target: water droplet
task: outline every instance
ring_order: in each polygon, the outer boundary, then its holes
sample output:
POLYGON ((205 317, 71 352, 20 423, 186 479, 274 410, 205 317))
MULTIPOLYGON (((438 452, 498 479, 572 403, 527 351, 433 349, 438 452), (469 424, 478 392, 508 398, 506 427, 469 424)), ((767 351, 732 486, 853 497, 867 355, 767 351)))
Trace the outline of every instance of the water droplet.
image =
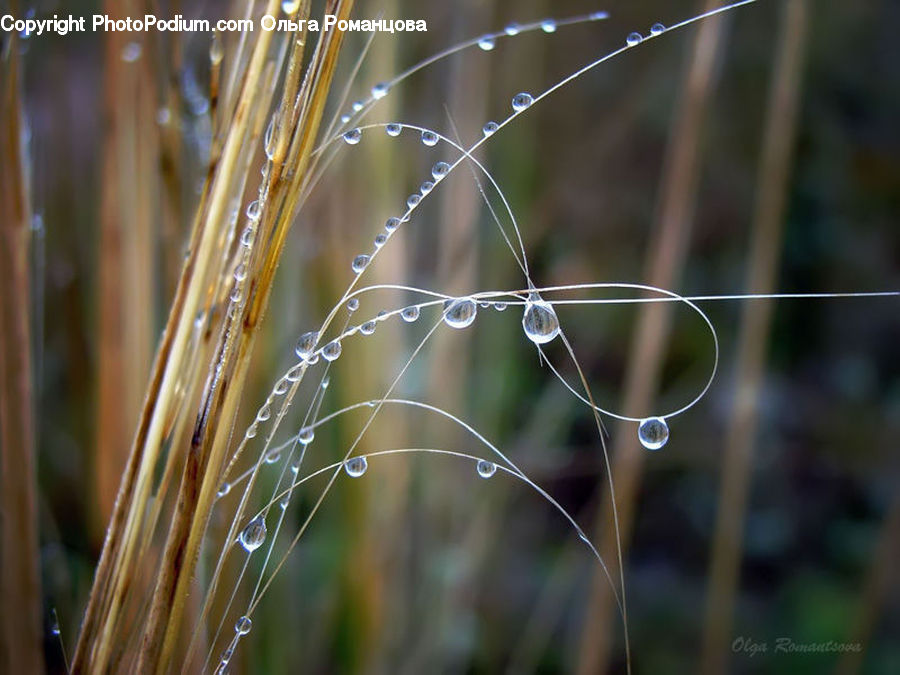
POLYGON ((374 244, 376 248, 381 248, 386 242, 388 238, 385 233, 380 233, 374 237, 374 244))
POLYGON ((486 479, 491 478, 496 472, 497 468, 495 463, 485 460, 478 460, 476 468, 479 476, 486 479))
POLYGON ((246 616, 241 616, 238 620, 235 625, 235 632, 240 635, 244 635, 250 632, 252 626, 252 622, 250 618, 246 616))
POLYGON ((513 97, 512 102, 512 107, 515 112, 520 112, 526 109, 532 105, 533 101, 532 95, 526 92, 522 92, 513 97))
POLYGON ((254 200, 248 204, 246 211, 246 215, 251 221, 255 221, 259 219, 260 215, 261 208, 260 204, 258 200, 254 200))
POLYGON ((291 383, 299 381, 302 373, 302 366, 298 365, 290 369, 285 376, 286 380, 291 383))
POLYGON ((424 181, 420 187, 420 191, 423 196, 426 195, 432 191, 434 187, 434 183, 431 181, 424 181))
POLYGON ((399 226, 401 222, 399 218, 391 217, 386 221, 385 226, 385 230, 390 233, 395 231, 399 226))
POLYGON ((541 29, 546 33, 554 33, 557 28, 556 22, 551 19, 546 19, 541 24, 541 29))
POLYGON ((252 226, 247 226, 244 230, 241 236, 241 242, 242 246, 246 247, 250 247, 253 242, 255 235, 255 230, 252 226))
POLYGON ((494 38, 490 36, 486 36, 478 40, 478 45, 482 50, 486 51, 490 51, 494 49, 496 43, 494 38))
POLYGON ((631 32, 628 36, 625 43, 629 46, 634 46, 639 44, 643 39, 642 35, 637 32, 631 32))
POLYGON ((269 160, 273 159, 275 148, 275 127, 276 117, 274 114, 267 126, 264 138, 264 150, 266 155, 269 160))
POLYGON ((298 435, 298 440, 301 444, 305 445, 309 445, 314 439, 314 429, 311 427, 304 427, 298 435))
POLYGON ((435 181, 439 181, 445 177, 450 171, 452 167, 447 163, 442 161, 435 164, 432 169, 432 176, 435 181))
POLYGON ((268 403, 259 410, 257 414, 256 419, 261 422, 267 421, 271 416, 271 408, 268 403))
POLYGON ((242 290, 240 286, 235 286, 235 287, 229 297, 230 301, 234 303, 240 302, 242 298, 242 290))
POLYGON ((420 313, 420 309, 417 305, 412 305, 405 308, 401 311, 401 317, 405 322, 410 323, 415 322, 419 317, 420 313))
MULTIPOLYGON (((220 661, 220 665, 223 666, 227 665, 232 657, 234 651, 233 647, 229 646, 223 653, 220 661)), ((220 668, 219 671, 224 672, 224 669, 220 668)))
POLYGON ((286 495, 280 500, 279 505, 282 510, 287 510, 290 500, 290 495, 286 495))
POLYGON ((240 543, 246 551, 251 552, 257 549, 264 543, 267 532, 266 523, 262 516, 257 516, 243 529, 239 536, 240 543))
POLYGON ((490 307, 492 304, 488 301, 479 301, 479 307, 486 309, 490 307))
POLYGON ((597 11, 589 15, 589 19, 594 21, 607 19, 609 16, 608 12, 604 11, 597 11))
POLYGON ((330 383, 330 377, 326 375, 322 380, 320 385, 323 390, 327 389, 329 387, 330 383))
POLYGON ((134 42, 130 42, 123 48, 121 56, 122 60, 128 63, 132 63, 136 61, 140 58, 142 51, 142 47, 140 43, 134 42))
POLYGON ((377 100, 385 97, 388 93, 390 88, 390 84, 386 82, 381 82, 372 87, 371 91, 372 97, 377 100))
POLYGON ((348 312, 352 313, 358 310, 359 306, 359 298, 351 298, 347 303, 346 307, 347 307, 348 312))
POLYGON ((214 33, 210 46, 209 52, 210 62, 213 66, 220 64, 224 56, 224 50, 221 39, 217 33, 214 33))
POLYGON ((410 209, 414 208, 418 205, 421 200, 421 195, 417 193, 409 196, 407 200, 407 205, 410 209))
POLYGON ((663 447, 667 443, 669 436, 669 429, 665 419, 658 417, 653 417, 642 420, 639 425, 638 434, 640 443, 648 450, 657 450, 663 447))
POLYGON ((651 35, 660 35, 666 30, 664 24, 657 22, 652 25, 650 29, 651 35))
POLYGON ((359 128, 355 128, 344 133, 343 138, 346 143, 350 145, 355 145, 359 143, 361 139, 362 132, 359 128))
POLYGON ((429 130, 423 130, 421 134, 421 142, 425 145, 429 147, 433 147, 438 143, 439 139, 438 135, 434 132, 429 130))
POLYGON ((488 121, 484 126, 482 130, 485 137, 491 136, 499 129, 499 125, 493 121, 488 121))
POLYGON ((359 330, 361 334, 366 336, 371 335, 375 332, 376 324, 373 320, 368 322, 364 323, 360 326, 359 330))
POLYGON ((370 256, 366 254, 360 254, 353 259, 351 266, 353 271, 358 274, 362 272, 368 265, 370 260, 370 256))
POLYGON ((322 356, 326 361, 332 362, 339 358, 342 352, 342 347, 340 341, 334 340, 323 347, 322 352, 322 356))
POLYGON ((340 120, 342 124, 347 124, 351 119, 351 115, 346 113, 341 115, 340 120))
POLYGON ((388 136, 392 137, 396 137, 400 135, 402 131, 402 125, 398 123, 390 123, 386 125, 385 130, 388 136))
POLYGON ((220 487, 217 492, 217 498, 221 498, 225 496, 230 492, 231 488, 231 484, 225 481, 220 487))
POLYGON ((50 625, 50 631, 52 635, 56 636, 60 635, 61 632, 58 620, 58 617, 54 608, 52 614, 50 625))
POLYGON ((282 10, 285 14, 290 15, 294 14, 298 9, 300 5, 300 0, 283 0, 281 6, 282 10))
POLYGON ((494 309, 499 312, 506 311, 507 307, 508 306, 506 302, 498 301, 494 303, 494 309))
POLYGON ((281 449, 273 449, 266 455, 264 461, 268 464, 274 464, 280 459, 281 455, 281 449))
POLYGON ((254 420, 254 423, 250 425, 245 433, 245 437, 248 439, 252 439, 257 435, 258 429, 256 422, 254 420))
POLYGON ((382 319, 386 318, 388 314, 387 310, 380 310, 377 315, 377 319, 382 319))
POLYGON ((319 338, 318 332, 312 331, 304 334, 299 338, 295 347, 295 354, 302 360, 308 360, 313 353, 319 338))
POLYGON ((277 382, 273 390, 274 394, 279 396, 285 393, 289 386, 289 381, 287 378, 283 378, 277 382))
POLYGON ((360 456, 358 457, 353 457, 345 461, 344 466, 346 472, 348 476, 355 478, 361 477, 367 471, 367 461, 365 457, 360 456))
POLYGON ((509 36, 513 36, 517 35, 520 31, 520 26, 516 23, 510 23, 504 28, 504 32, 509 36))
POLYGON ((234 277, 236 281, 240 282, 246 279, 247 273, 246 267, 243 263, 237 266, 234 272, 234 277))
POLYGON ((467 297, 444 301, 444 321, 448 326, 459 329, 467 327, 473 323, 477 314, 477 307, 475 301, 467 297))
POLYGON ((526 304, 522 322, 523 328, 527 337, 534 343, 540 345, 552 341, 560 332, 559 321, 552 305, 540 299, 536 294, 532 294, 526 304))

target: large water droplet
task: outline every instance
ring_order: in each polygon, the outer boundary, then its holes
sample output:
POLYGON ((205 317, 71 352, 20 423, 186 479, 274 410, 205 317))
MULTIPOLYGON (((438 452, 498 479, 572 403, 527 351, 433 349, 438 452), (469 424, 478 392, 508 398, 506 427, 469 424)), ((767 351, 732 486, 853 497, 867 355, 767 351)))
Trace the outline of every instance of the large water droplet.
POLYGON ((657 450, 663 447, 667 443, 669 436, 669 428, 665 420, 659 417, 653 417, 642 420, 639 424, 638 435, 640 443, 648 450, 657 450))
POLYGON ((323 346, 322 352, 322 356, 326 361, 332 362, 339 358, 342 352, 342 347, 340 341, 335 340, 323 346))
POLYGON ((497 468, 495 463, 485 460, 478 460, 476 468, 479 476, 486 479, 492 477, 496 472, 497 468))
POLYGON ((416 193, 409 196, 407 200, 407 205, 409 209, 413 209, 418 205, 421 200, 421 194, 416 193))
POLYGON ((374 244, 376 248, 382 248, 387 241, 388 237, 385 233, 380 233, 375 236, 374 240, 374 244))
POLYGON ((248 204, 246 211, 247 217, 252 221, 257 221, 260 216, 261 208, 260 204, 258 200, 254 200, 248 204))
POLYGON ((386 125, 385 130, 388 136, 392 137, 396 137, 400 135, 402 131, 402 125, 397 123, 390 123, 386 125))
POLYGON ((395 231, 399 226, 401 222, 399 218, 391 217, 386 221, 385 226, 385 230, 390 233, 395 231))
POLYGON ((531 106, 534 100, 531 94, 526 92, 521 92, 513 97, 512 102, 512 107, 515 112, 520 112, 531 106))
POLYGON ((438 143, 439 139, 438 135, 434 132, 429 130, 423 130, 421 134, 421 142, 425 145, 429 147, 433 147, 438 143))
POLYGON ((655 36, 662 34, 666 30, 664 24, 657 22, 652 25, 650 29, 650 33, 655 36))
POLYGON ((541 29, 546 33, 553 33, 557 30, 557 25, 555 21, 551 19, 548 19, 541 22, 541 29))
POLYGON ((485 137, 492 136, 499 128, 499 124, 493 121, 488 121, 484 126, 482 130, 485 137))
POLYGON ((441 161, 435 164, 432 169, 432 176, 435 181, 439 181, 447 175, 451 169, 450 165, 446 162, 441 161))
POLYGON ((242 246, 246 247, 250 247, 254 240, 255 236, 255 229, 251 226, 247 226, 242 233, 240 241, 242 246))
POLYGON ((478 45, 482 50, 486 51, 490 51, 494 49, 496 43, 494 38, 489 36, 485 36, 478 41, 478 45))
POLYGON ((281 455, 281 450, 276 448, 268 452, 265 457, 264 460, 266 464, 274 464, 280 459, 281 455))
POLYGON ((385 97, 388 93, 390 89, 390 84, 386 82, 381 82, 372 87, 371 93, 374 99, 380 99, 385 97))
POLYGON ((639 44, 643 39, 642 35, 637 32, 632 32, 627 36, 626 43, 629 46, 634 46, 639 44))
POLYGON ((363 335, 372 335, 376 329, 376 325, 375 321, 371 321, 363 323, 360 327, 359 332, 363 335))
POLYGON ((235 632, 241 635, 245 635, 250 632, 252 625, 252 621, 249 617, 245 616, 241 616, 237 621, 235 625, 235 632))
POLYGON ((510 23, 504 28, 504 32, 509 36, 513 36, 517 35, 520 31, 520 26, 516 23, 510 23))
POLYGON ((251 552, 257 549, 264 543, 267 532, 266 522, 262 516, 257 516, 243 529, 239 536, 239 542, 247 552, 251 552))
POLYGON ((533 343, 540 345, 552 341, 560 332, 559 321, 552 305, 540 299, 536 294, 532 295, 526 303, 522 323, 525 334, 533 343))
POLYGON ((285 393, 288 389, 290 380, 286 377, 279 380, 276 384, 273 390, 274 394, 279 396, 285 393))
POLYGON ((344 462, 344 467, 348 476, 355 478, 361 477, 367 471, 367 462, 366 457, 352 457, 344 462))
POLYGON ((256 419, 261 422, 267 421, 271 416, 271 408, 269 404, 266 404, 258 411, 256 419))
POLYGON ((361 139, 362 132, 359 128, 355 128, 344 133, 343 138, 346 143, 350 145, 355 145, 359 143, 361 139))
POLYGON ((362 254, 357 256, 353 259, 351 267, 354 272, 358 274, 362 272, 368 265, 370 260, 370 256, 366 254, 362 254))
POLYGON ((431 181, 424 181, 420 187, 420 191, 423 196, 426 195, 432 191, 434 187, 434 183, 431 181))
POLYGON ((297 438, 300 443, 304 445, 309 445, 314 439, 314 429, 311 427, 304 427, 299 433, 297 438))
POLYGON ((359 298, 352 298, 347 302, 346 306, 349 313, 352 313, 358 310, 359 306, 359 298))
POLYGON ((417 305, 412 305, 405 308, 401 311, 401 317, 404 321, 408 323, 415 322, 418 318, 420 314, 420 309, 417 305))
POLYGON ((445 301, 444 306, 444 321, 448 326, 459 329, 467 327, 473 323, 477 314, 477 306, 475 302, 472 298, 465 297, 445 301))
POLYGON ((295 349, 296 355, 302 360, 308 360, 315 350, 319 337, 318 331, 304 333, 298 340, 295 349))

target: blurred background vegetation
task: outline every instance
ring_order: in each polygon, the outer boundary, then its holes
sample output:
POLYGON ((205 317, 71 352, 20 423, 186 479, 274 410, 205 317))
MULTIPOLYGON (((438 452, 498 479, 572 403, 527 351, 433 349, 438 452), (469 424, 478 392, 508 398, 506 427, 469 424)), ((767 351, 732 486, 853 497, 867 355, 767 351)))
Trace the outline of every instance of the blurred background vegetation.
MULTIPOLYGON (((536 285, 605 282, 653 283, 685 295, 878 291, 900 289, 900 44, 900 4, 886 0, 852 3, 764 0, 718 19, 661 37, 604 64, 527 112, 488 143, 479 155, 501 184, 519 220, 536 285)), ((660 453, 638 448, 634 423, 607 422, 622 526, 632 658, 637 673, 900 673, 898 570, 900 423, 900 319, 896 298, 705 303, 722 346, 719 378, 699 405, 670 421, 671 440, 660 453), (773 654, 778 636, 799 642, 861 642, 857 656, 773 654), (767 654, 731 653, 741 636, 770 646, 767 654)), ((66 644, 73 644, 177 272, 208 147, 208 35, 184 34, 146 42, 133 63, 118 57, 135 36, 90 33, 33 37, 21 43, 34 213, 31 260, 41 579, 46 622, 55 607, 66 644)), ((500 475, 480 481, 471 466, 441 457, 373 459, 363 481, 339 481, 259 609, 232 667, 249 672, 623 672, 622 631, 596 563, 563 519, 534 493, 500 475)), ((513 93, 541 91, 658 21, 669 25, 717 4, 688 0, 609 2, 518 0, 419 2, 361 0, 355 15, 427 19, 429 32, 376 36, 351 98, 441 48, 508 24, 608 9, 609 20, 499 40, 493 52, 470 49, 410 78, 375 109, 373 119, 421 124, 472 144, 486 121, 506 118, 513 93)), ((472 424, 553 495, 597 540, 612 571, 606 469, 593 417, 539 361, 515 311, 483 311, 468 331, 438 331, 400 383, 396 394, 444 407, 472 424)), ((350 264, 446 153, 406 133, 396 141, 370 130, 359 146, 343 149, 293 226, 239 418, 247 425, 275 380, 291 364, 296 336, 317 327, 351 279, 350 264)), ((651 311, 632 305, 560 306, 559 316, 600 406, 639 418, 680 407, 700 391, 713 361, 705 325, 687 310, 651 311)), ((412 284, 452 295, 525 285, 465 166, 436 191, 366 272, 370 283, 412 284)), ((382 325, 372 338, 348 338, 325 398, 324 412, 382 395, 426 330, 420 323, 382 325)), ((478 452, 468 437, 436 415, 388 407, 364 438, 363 451, 415 446, 478 452)), ((350 414, 318 432, 308 467, 340 460, 365 417, 350 414)), ((411 296, 383 291, 363 297, 358 317, 404 306, 411 296)), ((37 3, 37 14, 100 12, 95 2, 37 3)), ((319 494, 311 487, 294 498, 287 522, 298 526, 319 494)), ((177 12, 218 18, 228 10, 213 3, 184 2, 177 12)), ((350 35, 338 82, 344 84, 364 38, 350 35)), ((62 668, 59 646, 48 629, 44 649, 49 669, 62 668)), ((546 352, 574 385, 574 373, 558 343, 546 352)), ((177 13, 164 2, 156 14, 177 13)))

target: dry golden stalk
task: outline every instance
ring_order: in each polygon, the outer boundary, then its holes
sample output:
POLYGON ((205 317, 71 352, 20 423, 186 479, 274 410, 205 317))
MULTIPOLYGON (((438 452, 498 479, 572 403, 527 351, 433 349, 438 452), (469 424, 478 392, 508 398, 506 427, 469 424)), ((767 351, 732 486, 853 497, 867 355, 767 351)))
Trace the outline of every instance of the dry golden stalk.
POLYGON ((22 116, 18 48, 14 37, 0 65, 2 104, 0 108, 0 222, 0 462, 0 510, 2 514, 0 546, 0 591, 3 598, 0 641, 0 671, 11 673, 36 673, 44 671, 41 629, 41 593, 40 589, 37 524, 33 392, 31 368, 28 255, 31 227, 31 216, 26 166, 22 151, 22 116))

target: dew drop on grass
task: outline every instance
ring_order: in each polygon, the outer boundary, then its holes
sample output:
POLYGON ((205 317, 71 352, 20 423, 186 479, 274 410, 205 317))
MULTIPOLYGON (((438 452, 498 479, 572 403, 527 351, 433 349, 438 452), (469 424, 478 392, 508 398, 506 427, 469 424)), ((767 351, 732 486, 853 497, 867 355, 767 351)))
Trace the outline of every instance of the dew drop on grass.
POLYGON ((311 427, 304 427, 298 435, 298 440, 301 444, 305 445, 309 445, 314 439, 314 429, 311 427))
POLYGON ((453 328, 460 329, 468 327, 474 322, 477 314, 477 307, 475 302, 472 298, 464 297, 445 301, 444 306, 444 315, 443 317, 445 324, 453 328))
POLYGON ((340 120, 342 124, 345 124, 349 122, 351 118, 351 115, 345 113, 341 115, 340 120))
POLYGON ((557 28, 556 22, 551 19, 546 19, 541 24, 541 29, 546 33, 554 33, 557 28))
POLYGON ((497 468, 495 463, 485 460, 479 460, 476 467, 478 475, 482 478, 487 479, 492 477, 496 472, 497 468))
POLYGON ((210 63, 214 66, 220 64, 224 56, 224 50, 221 39, 216 32, 214 34, 210 45, 209 52, 210 63))
POLYGON ((421 194, 416 193, 409 196, 407 200, 407 206, 411 209, 417 206, 421 200, 421 194))
POLYGON ((652 25, 650 29, 650 34, 655 36, 662 34, 665 30, 665 26, 661 23, 657 22, 652 25))
POLYGON ((451 168, 449 164, 442 161, 435 164, 432 169, 432 176, 436 182, 444 178, 449 172, 451 168))
POLYGON ((295 354, 302 360, 307 360, 314 352, 318 339, 318 332, 312 331, 303 334, 298 340, 295 347, 295 354))
POLYGON ((659 417, 652 417, 644 419, 640 422, 638 430, 638 437, 641 444, 648 450, 658 450, 664 446, 667 442, 669 437, 669 428, 665 420, 659 417))
POLYGON ((405 322, 410 323, 415 322, 419 318, 420 312, 419 306, 412 305, 405 308, 401 311, 401 317, 405 322))
POLYGON ((371 91, 372 97, 377 100, 385 97, 388 93, 390 89, 390 84, 386 82, 381 82, 372 87, 371 91))
POLYGON ((364 105, 363 101, 359 100, 353 102, 351 107, 352 107, 353 112, 359 112, 363 109, 364 105))
POLYGON ((346 306, 349 313, 352 313, 358 310, 359 306, 359 298, 352 298, 347 302, 346 306))
POLYGON ((496 43, 494 38, 489 36, 485 36, 478 41, 478 45, 482 50, 486 51, 490 51, 494 49, 496 43))
POLYGON ((515 112, 520 112, 531 106, 534 100, 531 94, 526 92, 521 92, 513 97, 512 102, 512 107, 515 112))
POLYGON ((234 275, 235 280, 239 282, 244 281, 247 275, 246 267, 244 264, 240 264, 235 270, 234 275))
POLYGON ((245 635, 250 632, 252 626, 252 622, 250 618, 246 616, 241 616, 237 621, 235 625, 235 632, 240 635, 245 635))
POLYGON ((335 340, 323 346, 322 355, 325 360, 332 362, 338 359, 342 352, 342 347, 340 341, 335 340))
POLYGON ((380 233, 374 237, 374 244, 376 248, 382 248, 387 241, 387 235, 384 233, 380 233))
POLYGON ((230 492, 231 488, 231 484, 225 481, 220 487, 217 492, 217 498, 221 498, 225 496, 230 492))
POLYGON ((420 191, 423 196, 426 195, 432 191, 434 187, 434 183, 431 181, 424 181, 420 187, 420 191))
POLYGON ((257 221, 259 218, 261 209, 260 204, 258 200, 254 200, 248 204, 246 211, 247 217, 252 221, 257 221))
POLYGON ((256 419, 261 422, 267 421, 271 416, 271 409, 269 404, 267 404, 258 411, 256 419))
POLYGON ((361 334, 366 336, 371 335, 375 332, 376 327, 376 323, 373 321, 363 323, 360 327, 359 330, 361 334))
POLYGON ((300 5, 300 0, 283 0, 281 4, 282 10, 285 14, 289 15, 293 15, 298 9, 300 5))
POLYGON ((248 439, 253 439, 257 434, 258 430, 255 420, 254 423, 250 425, 245 433, 245 437, 248 439))
POLYGON ((520 31, 520 26, 516 23, 510 23, 504 28, 504 32, 509 36, 513 36, 517 35, 520 31))
POLYGON ((626 41, 627 46, 635 46, 642 42, 643 38, 641 34, 637 32, 632 32, 627 36, 626 41))
POLYGON ((395 231, 399 226, 401 221, 395 217, 391 217, 386 221, 385 226, 385 230, 390 233, 395 231))
POLYGON ((589 19, 593 21, 607 19, 609 16, 608 12, 604 11, 598 11, 589 15, 589 19))
POLYGON ((426 146, 431 147, 435 146, 438 142, 439 138, 435 132, 428 130, 423 130, 421 134, 421 142, 426 146))
POLYGON ((386 125, 385 130, 388 136, 393 137, 397 137, 401 134, 402 130, 402 125, 397 123, 390 123, 386 125))
POLYGON ((343 138, 345 142, 349 145, 356 145, 360 142, 362 133, 359 128, 355 128, 344 133, 343 138))
POLYGON ((344 468, 348 476, 355 478, 363 476, 367 469, 367 462, 366 457, 352 457, 344 462, 344 468))
POLYGON ((485 137, 488 137, 492 135, 499 129, 499 125, 493 121, 489 121, 484 125, 482 130, 485 137))
POLYGON ((528 339, 537 345, 545 344, 553 340, 560 332, 559 321, 552 305, 540 299, 536 294, 532 295, 526 303, 522 321, 523 329, 528 339))
POLYGON ((255 229, 249 225, 242 233, 241 238, 241 244, 245 247, 249 247, 253 243, 255 236, 255 229))
POLYGON ((506 302, 498 301, 494 303, 494 307, 496 311, 501 312, 506 310, 508 306, 506 302))
POLYGON ((239 536, 240 543, 246 551, 252 552, 261 546, 264 542, 266 537, 267 531, 266 523, 262 516, 257 516, 243 529, 239 536))
POLYGON ((290 369, 285 376, 286 380, 291 383, 299 381, 302 373, 302 367, 298 365, 290 369))
POLYGON ((281 455, 281 449, 273 449, 266 455, 264 459, 265 463, 270 464, 274 464, 280 459, 281 455))
POLYGON ((358 274, 362 272, 367 266, 370 260, 370 256, 366 254, 362 254, 355 257, 352 262, 351 266, 353 271, 358 274))
POLYGON ((273 159, 275 148, 275 116, 273 115, 267 127, 264 137, 264 150, 266 155, 269 160, 273 159))
POLYGON ((279 396, 285 393, 288 389, 290 380, 287 378, 281 378, 277 383, 273 390, 274 394, 279 396))

